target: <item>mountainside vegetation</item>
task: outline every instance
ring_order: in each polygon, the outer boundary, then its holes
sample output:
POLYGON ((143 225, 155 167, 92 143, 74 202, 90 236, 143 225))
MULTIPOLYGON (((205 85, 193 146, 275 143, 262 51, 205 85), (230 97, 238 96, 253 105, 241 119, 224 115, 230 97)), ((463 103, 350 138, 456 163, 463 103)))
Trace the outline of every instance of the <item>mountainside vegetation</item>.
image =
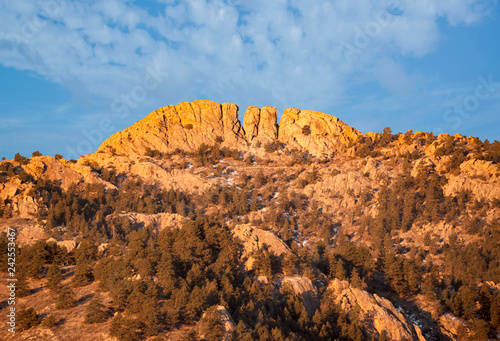
MULTIPOLYGON (((407 132, 395 134, 388 127, 381 133, 362 134, 330 116, 313 112, 287 111, 287 127, 270 123, 277 116, 254 108, 242 127, 221 125, 219 137, 197 141, 196 135, 205 126, 183 122, 190 148, 168 144, 169 135, 154 137, 168 141, 163 145, 149 145, 139 132, 128 139, 122 137, 132 129, 117 133, 96 152, 76 160, 57 159, 34 152, 31 158, 20 156, 0 162, 0 225, 5 232, 8 226, 17 230, 16 267, 18 304, 26 306, 18 312, 19 333, 41 338, 50 335, 62 339, 76 326, 82 326, 81 336, 90 335, 97 339, 140 340, 366 340, 489 340, 500 336, 500 143, 469 137, 407 132), (349 310, 340 297, 356 297, 349 310), (326 153, 323 143, 337 146, 326 153), (235 134, 234 145, 229 144, 228 134, 235 134)), ((0 239, 1 269, 7 277, 7 235, 0 239)), ((218 113, 222 120, 236 115, 238 110, 224 104, 218 113)), ((133 126, 161 124, 155 112, 133 126)), ((198 102, 202 110, 216 110, 214 105, 198 102)))

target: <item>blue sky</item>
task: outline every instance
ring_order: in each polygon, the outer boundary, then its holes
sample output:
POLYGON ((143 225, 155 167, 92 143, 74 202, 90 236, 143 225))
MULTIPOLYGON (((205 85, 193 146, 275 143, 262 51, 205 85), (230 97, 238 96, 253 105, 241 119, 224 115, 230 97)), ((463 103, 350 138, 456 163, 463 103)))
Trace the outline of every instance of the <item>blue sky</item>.
POLYGON ((0 156, 13 157, 16 151, 29 157, 34 150, 53 155, 59 153, 70 159, 94 151, 105 138, 137 121, 161 106, 199 99, 236 103, 240 108, 240 119, 248 106, 276 106, 280 114, 287 106, 322 111, 338 117, 361 131, 381 131, 388 125, 395 132, 407 130, 469 135, 491 140, 500 139, 500 9, 496 1, 468 0, 368 0, 308 1, 288 0, 222 1, 200 0, 176 1, 79 1, 41 0, 0 2, 0 156))

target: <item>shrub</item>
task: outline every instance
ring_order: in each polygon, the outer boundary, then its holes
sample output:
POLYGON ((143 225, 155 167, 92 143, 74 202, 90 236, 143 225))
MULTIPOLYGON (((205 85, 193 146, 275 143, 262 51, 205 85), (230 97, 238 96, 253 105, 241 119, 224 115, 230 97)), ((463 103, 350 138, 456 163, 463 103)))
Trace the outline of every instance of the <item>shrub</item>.
POLYGON ((57 299, 58 303, 56 307, 58 309, 68 309, 73 307, 77 305, 76 297, 75 293, 69 288, 67 287, 63 287, 60 291, 60 292, 57 299))
POLYGON ((102 302, 101 297, 98 291, 87 307, 86 312, 84 323, 89 324, 100 323, 105 321, 106 317, 106 306, 102 302))
POLYGON ((264 150, 268 153, 272 153, 281 148, 283 148, 282 147, 281 143, 277 142, 278 141, 275 141, 267 143, 264 146, 264 150))
POLYGON ((23 331, 31 328, 32 327, 39 325, 41 323, 41 319, 33 307, 28 308, 24 307, 21 307, 21 309, 18 313, 17 318, 17 326, 19 331, 23 331))
POLYGON ((22 156, 18 153, 16 153, 14 158, 14 162, 15 161, 21 164, 21 165, 25 165, 29 163, 29 159, 23 156, 22 156))
POLYGON ((306 125, 302 127, 302 134, 306 136, 310 135, 311 133, 311 129, 309 125, 306 125))
POLYGON ((48 315, 42 322, 42 326, 45 327, 50 328, 55 326, 56 322, 56 318, 52 315, 48 315))

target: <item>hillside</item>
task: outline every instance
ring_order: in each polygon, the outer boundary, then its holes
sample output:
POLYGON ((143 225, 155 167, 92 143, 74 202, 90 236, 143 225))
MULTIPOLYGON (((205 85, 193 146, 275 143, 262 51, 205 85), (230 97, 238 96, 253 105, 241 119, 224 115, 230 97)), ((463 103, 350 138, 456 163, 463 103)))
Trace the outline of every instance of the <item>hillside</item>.
MULTIPOLYGON (((17 335, 7 335, 5 339, 102 340, 336 340, 484 340, 500 338, 500 144, 466 136, 412 132, 394 134, 388 127, 381 133, 363 133, 328 114, 293 108, 285 109, 278 125, 276 107, 248 107, 241 124, 237 105, 202 100, 160 108, 126 129, 111 136, 95 152, 73 161, 34 153, 30 158, 20 156, 0 162, 0 224, 3 234, 10 228, 16 229, 16 260, 18 324, 17 335), (20 310, 21 305, 35 310, 20 310)), ((3 278, 7 281, 7 236, 1 240, 3 278)), ((8 312, 6 286, 1 289, 1 315, 8 312)))

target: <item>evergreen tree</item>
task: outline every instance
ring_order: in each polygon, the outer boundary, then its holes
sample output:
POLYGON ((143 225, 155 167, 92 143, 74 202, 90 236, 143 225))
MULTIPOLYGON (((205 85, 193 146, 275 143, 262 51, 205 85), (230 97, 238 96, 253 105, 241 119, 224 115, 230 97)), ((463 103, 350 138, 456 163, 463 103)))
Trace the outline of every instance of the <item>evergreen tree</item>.
POLYGON ((27 296, 31 294, 31 290, 28 284, 27 279, 25 272, 21 269, 21 271, 17 272, 16 291, 16 296, 21 298, 27 296))
POLYGON ((109 331, 110 336, 115 336, 121 341, 135 341, 140 340, 140 335, 139 331, 140 327, 139 323, 135 320, 130 318, 125 317, 120 313, 114 317, 111 323, 109 331))
POLYGON ((23 306, 17 313, 16 324, 18 325, 16 326, 18 331, 23 331, 31 328, 32 327, 39 325, 41 323, 41 319, 33 307, 27 308, 23 306))
POLYGON ((59 267, 56 263, 52 263, 48 270, 46 278, 47 278, 47 282, 46 285, 51 291, 55 292, 59 290, 62 280, 63 280, 62 273, 59 267))
POLYGON ((199 336, 197 331, 193 329, 189 329, 191 330, 188 330, 181 335, 180 341, 197 341, 199 340, 199 336))
POLYGON ((467 319, 471 320, 475 319, 476 313, 476 299, 477 295, 476 291, 474 287, 470 285, 463 285, 458 292, 458 297, 460 300, 461 304, 462 316, 467 319))
POLYGON ((76 306, 77 302, 76 300, 76 296, 72 289, 66 286, 63 286, 60 290, 57 299, 58 302, 56 308, 59 309, 68 309, 76 306))
POLYGON ((76 287, 83 286, 90 284, 94 279, 93 274, 93 270, 90 264, 86 262, 80 262, 75 266, 74 270, 74 274, 71 281, 72 282, 72 286, 76 287))
POLYGON ((89 303, 86 309, 86 313, 84 323, 89 324, 100 323, 105 321, 107 315, 106 310, 106 306, 102 302, 102 300, 100 292, 97 292, 89 303))
POLYGON ((205 340, 210 341, 220 341, 224 334, 224 329, 220 315, 218 311, 217 306, 214 305, 207 310, 201 320, 200 330, 200 334, 203 335, 205 340))
POLYGON ((488 341, 489 339, 488 335, 489 333, 489 329, 488 325, 485 320, 479 319, 477 319, 473 321, 472 334, 470 338, 468 339, 475 341, 488 341))
POLYGON ((496 293, 492 298, 491 300, 490 309, 490 322, 491 326, 497 330, 497 332, 500 332, 500 294, 496 293))

